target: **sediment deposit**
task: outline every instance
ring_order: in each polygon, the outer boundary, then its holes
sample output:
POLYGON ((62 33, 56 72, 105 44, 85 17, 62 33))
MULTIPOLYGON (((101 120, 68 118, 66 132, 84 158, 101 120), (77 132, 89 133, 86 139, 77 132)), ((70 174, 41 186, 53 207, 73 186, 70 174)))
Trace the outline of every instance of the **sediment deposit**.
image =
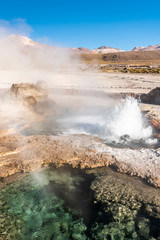
MULTIPOLYGON (((41 81, 38 85, 29 84, 27 85, 13 85, 10 92, 5 91, 2 95, 2 106, 8 96, 12 96, 11 101, 16 101, 16 106, 23 105, 23 110, 18 108, 18 115, 13 112, 9 118, 10 111, 5 110, 6 115, 2 116, 1 120, 0 145, 0 177, 5 178, 16 173, 34 171, 45 165, 54 164, 58 167, 65 164, 69 164, 74 167, 87 168, 95 168, 105 166, 112 166, 118 171, 141 177, 154 186, 160 187, 160 149, 144 149, 114 148, 105 144, 98 138, 93 136, 83 135, 54 136, 38 135, 23 136, 20 132, 26 128, 30 129, 30 123, 35 123, 43 121, 49 116, 53 118, 56 114, 62 110, 68 113, 68 104, 75 109, 82 108, 84 103, 88 96, 84 97, 83 103, 74 101, 74 96, 70 99, 67 95, 63 94, 63 100, 59 101, 61 98, 61 93, 53 92, 58 95, 51 98, 41 81), (27 96, 28 105, 22 104, 27 96), (19 125, 10 129, 10 125, 15 126, 17 120, 19 125), (8 125, 9 120, 12 124, 8 125), (9 128, 5 130, 6 125, 9 128)), ((98 96, 105 106, 111 98, 112 93, 122 94, 123 93, 132 92, 135 94, 147 93, 160 82, 157 76, 153 76, 153 82, 149 80, 152 76, 137 75, 103 74, 96 75, 98 79, 95 89, 99 88, 99 95, 98 96), (101 92, 103 87, 103 95, 102 99, 101 92), (107 98, 107 93, 110 93, 109 98, 107 98)), ((141 109, 150 119, 151 124, 159 131, 160 111, 159 105, 141 104, 141 109)), ((97 98, 96 98, 92 104, 97 104, 97 98)), ((92 97, 97 96, 95 91, 92 97)), ((94 91, 91 87, 87 90, 94 91)), ((80 93, 77 89, 76 96, 80 93)), ((158 131, 155 136, 158 137, 158 131)), ((74 92, 72 87, 71 96, 73 91, 74 92)))
POLYGON ((46 136, 42 135, 25 137, 21 135, 7 135, 0 138, 1 145, 0 154, 0 177, 5 178, 16 173, 35 171, 41 167, 53 164, 59 167, 65 164, 69 164, 73 167, 88 168, 94 168, 106 166, 114 166, 118 171, 141 177, 156 187, 160 187, 160 149, 131 149, 125 148, 119 149, 108 146, 99 139, 91 136, 83 135, 54 136, 46 136))

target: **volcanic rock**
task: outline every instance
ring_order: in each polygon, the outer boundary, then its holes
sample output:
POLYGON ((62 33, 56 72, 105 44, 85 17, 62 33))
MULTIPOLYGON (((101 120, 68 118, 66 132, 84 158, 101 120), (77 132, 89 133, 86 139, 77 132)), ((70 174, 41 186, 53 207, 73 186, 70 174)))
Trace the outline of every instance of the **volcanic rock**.
POLYGON ((41 98, 43 99, 47 97, 48 93, 47 94, 47 90, 44 86, 42 82, 37 82, 37 85, 33 84, 25 83, 16 84, 12 84, 11 89, 11 91, 16 98, 19 99, 24 99, 31 96, 35 98, 35 100, 39 100, 41 98))
POLYGON ((57 110, 55 102, 51 99, 48 98, 48 93, 47 84, 43 81, 38 81, 37 84, 22 83, 18 84, 14 84, 12 85, 10 90, 16 101, 26 107, 28 107, 35 112, 39 114, 45 114, 56 113, 57 110))
POLYGON ((0 154, 0 178, 5 178, 13 174, 23 172, 28 172, 36 170, 43 166, 53 164, 59 167, 65 164, 69 164, 73 167, 88 168, 94 168, 108 166, 112 166, 118 171, 141 177, 156 187, 160 187, 160 162, 159 158, 160 154, 160 149, 129 149, 113 148, 105 144, 98 138, 86 135, 51 136, 39 135, 25 137, 19 134, 15 135, 8 135, 0 137, 0 142, 3 147, 0 154))
POLYGON ((160 105, 160 88, 158 87, 152 90, 147 94, 141 94, 141 98, 140 96, 142 102, 145 103, 151 104, 155 104, 160 105))
MULTIPOLYGON (((160 219, 160 198, 159 189, 152 188, 143 182, 136 178, 132 178, 124 174, 119 174, 112 170, 108 168, 100 168, 102 169, 90 170, 87 172, 91 173, 96 174, 96 179, 92 182, 91 187, 94 192, 94 196, 97 202, 103 203, 103 208, 105 212, 108 216, 112 216, 113 221, 106 224, 104 228, 99 230, 99 234, 104 233, 104 229, 107 236, 110 236, 110 232, 109 230, 112 226, 112 237, 113 235, 113 228, 117 229, 116 222, 118 222, 119 236, 124 236, 128 237, 128 233, 133 236, 136 235, 145 236, 144 240, 149 238, 150 229, 157 229, 150 234, 156 233, 158 237, 160 233, 159 223, 158 219, 160 219), (142 217, 142 208, 145 213, 145 218, 142 217), (146 222, 151 223, 146 225, 146 222), (151 217, 152 221, 149 220, 151 217)), ((112 239, 116 239, 117 235, 116 236, 112 239)))
POLYGON ((25 101, 24 100, 24 105, 28 107, 32 107, 36 105, 37 103, 36 99, 34 98, 36 97, 30 96, 29 96, 24 99, 25 101))
POLYGON ((107 166, 114 162, 114 158, 109 154, 98 151, 97 153, 96 148, 100 145, 101 141, 95 138, 88 136, 78 136, 74 135, 68 136, 51 136, 53 137, 45 136, 33 136, 25 137, 21 135, 9 135, 0 138, 0 141, 4 146, 12 143, 12 148, 0 153, 0 178, 4 178, 18 172, 24 172, 33 171, 38 169, 42 166, 47 165, 52 163, 59 167, 64 164, 68 164, 74 167, 87 168, 94 168, 98 167, 107 166))

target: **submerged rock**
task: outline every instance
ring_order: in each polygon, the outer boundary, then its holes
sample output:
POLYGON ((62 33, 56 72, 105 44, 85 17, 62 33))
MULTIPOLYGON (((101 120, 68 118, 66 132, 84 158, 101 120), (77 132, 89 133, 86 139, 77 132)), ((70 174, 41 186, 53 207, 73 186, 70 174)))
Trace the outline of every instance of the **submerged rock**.
POLYGON ((103 239, 103 236, 108 236, 109 239, 153 239, 150 237, 154 237, 156 239, 160 239, 160 230, 159 226, 160 222, 160 193, 159 189, 155 189, 145 184, 138 179, 132 178, 128 176, 123 174, 119 174, 109 169, 102 169, 96 170, 89 170, 88 172, 93 174, 94 172, 97 176, 96 178, 92 183, 91 188, 95 193, 95 197, 97 201, 102 203, 104 211, 107 215, 108 220, 108 224, 98 227, 98 236, 100 237, 95 239, 103 239))
POLYGON ((159 240, 160 228, 159 230, 160 216, 160 200, 159 189, 148 186, 138 179, 132 178, 124 174, 117 173, 108 168, 97 168, 90 170, 83 170, 70 168, 67 166, 58 169, 54 168, 44 168, 34 173, 29 174, 4 188, 1 192, 0 197, 0 234, 3 239, 14 240, 43 239, 68 240, 72 239, 85 240, 89 240, 120 239, 125 240, 129 239, 144 240, 155 239, 159 240))
POLYGON ((49 239, 62 240, 79 239, 86 240, 88 239, 85 233, 87 227, 84 222, 84 219, 80 216, 80 212, 66 204, 65 199, 60 195, 63 195, 62 190, 65 192, 64 196, 69 199, 71 195, 75 197, 79 186, 84 180, 82 177, 73 175, 71 172, 65 171, 58 171, 55 169, 43 169, 42 171, 37 173, 26 176, 20 181, 13 183, 2 190, 0 196, 0 239, 3 240, 22 240, 49 239))

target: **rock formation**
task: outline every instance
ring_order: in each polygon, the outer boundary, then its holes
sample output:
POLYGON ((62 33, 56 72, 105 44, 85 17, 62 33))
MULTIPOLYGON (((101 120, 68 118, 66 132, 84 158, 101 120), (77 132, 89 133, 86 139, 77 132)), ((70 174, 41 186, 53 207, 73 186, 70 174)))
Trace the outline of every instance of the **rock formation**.
POLYGON ((46 83, 42 81, 39 81, 35 84, 24 83, 16 84, 12 84, 10 91, 14 99, 19 103, 27 107, 28 107, 35 112, 40 114, 44 114, 48 113, 52 111, 52 113, 56 111, 56 106, 55 102, 51 99, 48 98, 48 92, 47 85, 46 83))
POLYGON ((141 98, 140 96, 142 102, 145 103, 152 104, 156 104, 160 105, 160 87, 156 87, 158 88, 153 89, 147 94, 141 94, 141 98))
MULTIPOLYGON (((106 236, 112 235, 112 239, 116 239, 117 235, 120 236, 119 239, 122 237, 122 239, 128 239, 128 235, 132 236, 131 239, 137 239, 136 236, 139 236, 145 239, 150 239, 151 229, 157 230, 152 233, 159 237, 160 232, 159 223, 158 219, 160 218, 160 198, 159 189, 155 189, 150 187, 143 183, 138 179, 132 178, 132 179, 128 176, 123 174, 119 174, 106 168, 106 169, 103 168, 98 170, 89 170, 88 172, 92 173, 96 172, 96 179, 92 182, 91 187, 95 194, 96 201, 103 203, 103 208, 105 212, 110 220, 110 222, 106 224, 104 228, 99 230, 99 235, 106 236), (111 233, 110 229, 114 229, 114 228, 119 230, 111 233), (142 214, 145 212, 145 215, 142 214)), ((159 239, 158 237, 153 239, 159 239)))
POLYGON ((36 85, 34 84, 24 83, 16 84, 12 84, 11 89, 11 91, 16 98, 20 99, 24 99, 31 96, 35 98, 35 100, 43 99, 47 98, 48 94, 46 84, 45 86, 45 82, 39 81, 38 81, 36 85))
POLYGON ((1 144, 0 149, 0 177, 4 178, 16 173, 33 171, 50 164, 54 164, 58 167, 67 164, 71 165, 72 167, 89 168, 94 168, 106 166, 112 166, 119 171, 140 177, 147 180, 148 182, 157 187, 160 187, 160 162, 159 164, 160 149, 126 149, 128 148, 118 149, 110 147, 105 144, 99 139, 91 136, 83 135, 54 136, 48 136, 42 135, 25 137, 19 134, 3 136, 0 139, 1 144))

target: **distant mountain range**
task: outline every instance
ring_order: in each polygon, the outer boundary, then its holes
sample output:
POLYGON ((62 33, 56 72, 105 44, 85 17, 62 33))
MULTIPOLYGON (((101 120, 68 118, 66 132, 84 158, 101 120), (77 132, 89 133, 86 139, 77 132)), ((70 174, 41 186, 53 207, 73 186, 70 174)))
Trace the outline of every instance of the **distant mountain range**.
MULTIPOLYGON (((37 43, 39 42, 34 41, 27 37, 18 35, 13 35, 13 34, 7 37, 7 41, 8 41, 12 43, 13 42, 25 47, 29 46, 36 47, 44 47, 49 48, 47 47, 54 49, 52 48, 56 48, 55 47, 43 44, 37 43)), ((75 51, 75 52, 84 54, 91 53, 105 53, 103 54, 112 53, 125 52, 125 51, 120 49, 106 46, 102 46, 93 50, 83 47, 75 48, 71 48, 71 50, 75 51)), ((148 51, 155 51, 160 50, 160 44, 158 44, 154 46, 150 45, 146 47, 136 47, 129 51, 127 52, 131 52, 148 51)))
POLYGON ((146 47, 136 47, 131 50, 132 51, 153 51, 160 50, 160 44, 158 44, 154 46, 150 45, 146 47))
POLYGON ((7 42, 12 44, 13 43, 18 44, 25 47, 25 46, 29 46, 36 47, 34 46, 39 46, 43 45, 39 43, 34 41, 29 38, 24 36, 11 34, 12 35, 9 35, 6 39, 7 42))
POLYGON ((91 50, 87 48, 82 47, 76 48, 72 48, 72 50, 77 51, 77 52, 85 54, 86 53, 106 53, 104 54, 111 53, 120 52, 124 52, 124 51, 117 48, 110 47, 106 46, 102 46, 96 49, 92 50, 91 50))
POLYGON ((94 53, 111 53, 118 52, 122 52, 124 51, 117 48, 114 48, 106 46, 102 46, 98 48, 93 50, 94 53))
MULTIPOLYGON (((101 53, 105 54, 110 53, 125 52, 125 51, 120 49, 106 46, 102 46, 96 49, 92 50, 91 50, 87 48, 82 47, 76 48, 72 48, 72 50, 74 50, 80 53, 86 54, 89 53, 101 53)), ((160 50, 160 44, 158 44, 154 46, 150 45, 146 47, 136 47, 129 51, 126 52, 128 52, 133 51, 131 52, 146 51, 155 51, 160 50)))

